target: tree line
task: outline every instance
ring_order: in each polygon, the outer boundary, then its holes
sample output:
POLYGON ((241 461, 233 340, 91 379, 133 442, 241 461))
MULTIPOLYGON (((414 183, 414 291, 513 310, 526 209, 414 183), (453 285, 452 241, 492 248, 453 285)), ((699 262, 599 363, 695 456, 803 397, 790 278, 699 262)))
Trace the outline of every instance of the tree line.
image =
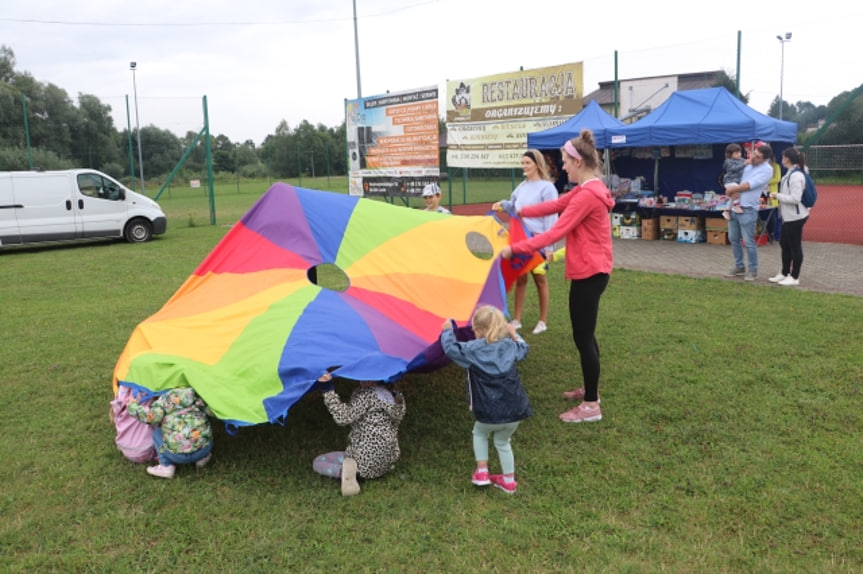
MULTIPOLYGON (((138 162, 137 133, 115 128, 109 105, 104 104, 94 95, 79 93, 76 103, 65 90, 49 82, 38 81, 28 72, 17 72, 13 49, 0 44, 0 171, 27 170, 31 161, 27 147, 28 132, 33 167, 45 169, 61 169, 83 167, 98 169, 118 179, 129 179, 130 139, 134 161, 138 162)), ((224 135, 209 135, 215 173, 238 175, 245 178, 343 175, 347 174, 345 122, 334 128, 302 121, 294 130, 283 120, 259 147, 251 140, 234 142, 224 135)), ((863 144, 863 97, 848 103, 848 95, 861 89, 837 95, 825 106, 816 106, 809 102, 781 102, 783 119, 798 123, 799 142, 804 143, 814 130, 828 118, 832 122, 819 138, 818 144, 863 144)), ((158 180, 166 178, 199 134, 190 131, 181 137, 151 124, 140 129, 141 148, 146 177, 158 180)), ((182 167, 181 176, 199 179, 205 172, 205 142, 198 142, 182 167)), ((717 77, 715 84, 736 92, 735 80, 724 72, 717 77)), ((778 96, 772 103, 768 115, 778 118, 780 102, 778 96)), ((748 102, 747 95, 739 95, 741 101, 748 102)))

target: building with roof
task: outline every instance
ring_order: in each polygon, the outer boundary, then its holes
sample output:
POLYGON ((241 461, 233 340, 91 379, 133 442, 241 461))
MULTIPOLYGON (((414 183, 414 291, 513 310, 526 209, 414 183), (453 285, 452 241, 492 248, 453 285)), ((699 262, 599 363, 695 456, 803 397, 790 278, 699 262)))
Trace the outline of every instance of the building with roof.
MULTIPOLYGON (((618 118, 627 123, 633 122, 654 110, 676 91, 683 91, 715 87, 722 70, 684 74, 657 76, 618 80, 619 87, 618 118)), ((596 101, 605 111, 614 116, 615 112, 614 88, 615 81, 600 82, 598 89, 584 96, 583 100, 585 105, 590 101, 596 101)))

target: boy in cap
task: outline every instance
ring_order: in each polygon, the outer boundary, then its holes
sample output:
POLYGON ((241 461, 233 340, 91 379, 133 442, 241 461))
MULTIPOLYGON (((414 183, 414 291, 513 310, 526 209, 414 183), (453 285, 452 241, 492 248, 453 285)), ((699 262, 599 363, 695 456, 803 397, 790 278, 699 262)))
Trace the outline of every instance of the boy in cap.
POLYGON ((440 205, 441 197, 441 191, 439 187, 436 183, 430 183, 423 188, 422 197, 426 206, 424 211, 432 211, 447 214, 451 214, 450 211, 440 205))

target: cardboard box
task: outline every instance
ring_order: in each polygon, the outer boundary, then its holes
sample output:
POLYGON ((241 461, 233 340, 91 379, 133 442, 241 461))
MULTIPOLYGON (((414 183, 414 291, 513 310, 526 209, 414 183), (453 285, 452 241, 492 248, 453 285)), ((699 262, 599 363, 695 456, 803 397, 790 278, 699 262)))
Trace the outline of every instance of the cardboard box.
POLYGON ((619 225, 612 225, 611 229, 613 238, 620 238, 621 230, 621 226, 619 225))
POLYGON ((672 230, 676 232, 678 228, 677 216, 660 216, 660 228, 664 230, 672 230))
POLYGON ((715 217, 705 218, 705 226, 707 230, 723 230, 727 231, 728 227, 728 221, 722 217, 714 218, 715 217))
POLYGON ((623 215, 621 225, 626 226, 640 226, 641 222, 641 217, 635 210, 630 212, 626 212, 621 215, 623 215))
POLYGON ((683 243, 702 243, 706 242, 706 234, 704 230, 682 229, 678 229, 677 241, 683 243))
POLYGON ((664 240, 677 241, 677 234, 678 234, 677 230, 670 229, 666 229, 662 228, 659 235, 660 240, 664 240))
POLYGON ((612 226, 618 226, 622 225, 623 214, 621 213, 611 213, 611 220, 612 226))
POLYGON ((728 239, 728 232, 719 230, 708 229, 706 232, 707 244, 727 245, 731 245, 728 239))
POLYGON ((644 240, 658 240, 660 237, 660 233, 659 229, 648 229, 646 230, 642 228, 642 232, 641 239, 644 240))
POLYGON ((652 218, 643 218, 641 221, 642 233, 649 230, 656 231, 660 228, 659 221, 659 217, 654 217, 652 218))
POLYGON ((620 239, 641 239, 641 226, 620 226, 620 239))
POLYGON ((705 218, 698 216, 678 216, 678 230, 705 230, 705 218))

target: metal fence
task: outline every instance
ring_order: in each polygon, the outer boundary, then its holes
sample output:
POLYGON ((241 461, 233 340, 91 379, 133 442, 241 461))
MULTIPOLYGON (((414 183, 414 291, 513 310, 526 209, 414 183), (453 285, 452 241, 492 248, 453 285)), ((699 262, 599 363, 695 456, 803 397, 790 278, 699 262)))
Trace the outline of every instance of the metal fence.
POLYGON ((820 145, 808 147, 805 153, 805 160, 814 179, 825 178, 838 178, 847 180, 853 183, 863 183, 863 144, 855 145, 820 145))

